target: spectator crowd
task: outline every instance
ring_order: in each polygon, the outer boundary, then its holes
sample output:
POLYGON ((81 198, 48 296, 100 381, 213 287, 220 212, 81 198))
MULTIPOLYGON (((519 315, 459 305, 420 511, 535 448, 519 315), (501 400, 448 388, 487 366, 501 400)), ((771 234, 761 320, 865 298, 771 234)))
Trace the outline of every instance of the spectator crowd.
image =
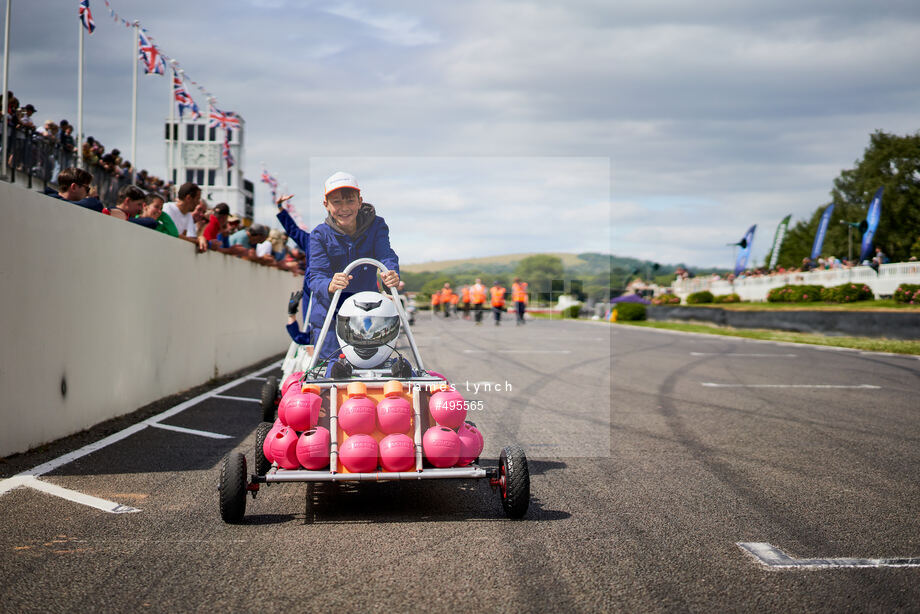
MULTIPOLYGON (((47 183, 62 169, 78 165, 74 127, 66 118, 57 122, 48 118, 38 127, 33 116, 38 111, 32 103, 22 106, 13 92, 9 90, 6 119, 8 128, 8 141, 4 156, 7 166, 15 173, 23 173, 47 183)), ((135 170, 131 162, 124 159, 118 149, 106 150, 105 146, 92 136, 88 136, 81 146, 84 167, 92 174, 99 198, 105 203, 114 204, 121 188, 132 183, 132 174, 135 170)), ((160 193, 168 197, 172 195, 174 186, 165 180, 149 174, 147 170, 141 170, 136 173, 133 183, 142 190, 160 193)))
POLYGON ((304 275, 306 256, 300 248, 288 244, 288 236, 280 230, 270 230, 259 223, 244 228, 240 218, 231 214, 227 203, 219 203, 210 209, 203 198, 200 187, 193 183, 186 183, 179 187, 176 199, 168 201, 164 195, 154 190, 146 191, 136 184, 122 185, 117 192, 112 206, 106 206, 99 198, 93 175, 89 171, 74 167, 66 167, 57 176, 58 189, 46 188, 45 194, 53 198, 139 225, 164 234, 194 243, 200 252, 211 250, 243 258, 261 264, 286 270, 300 276, 304 275))

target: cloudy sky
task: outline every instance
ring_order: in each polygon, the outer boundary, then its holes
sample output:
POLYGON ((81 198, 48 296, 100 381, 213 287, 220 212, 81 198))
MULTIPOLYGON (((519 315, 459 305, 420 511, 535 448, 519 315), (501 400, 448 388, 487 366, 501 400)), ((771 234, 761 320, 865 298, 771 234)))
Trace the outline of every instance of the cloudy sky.
MULTIPOLYGON (((826 202, 834 177, 860 157, 874 129, 906 134, 917 131, 920 88, 915 64, 920 56, 920 2, 886 1, 590 0, 570 2, 357 2, 272 0, 198 1, 109 0, 120 16, 139 21, 191 76, 214 94, 222 108, 240 113, 247 121, 246 175, 257 182, 262 161, 296 196, 295 203, 312 226, 322 221, 321 181, 335 169, 351 170, 363 184, 364 195, 389 222, 394 245, 404 262, 534 251, 597 251, 700 266, 731 265, 731 247, 751 224, 759 225, 752 255, 762 261, 780 219, 791 212, 795 222, 826 202)), ((37 119, 76 118, 77 0, 13 0, 9 86, 21 100, 38 106, 37 119)), ((102 0, 91 0, 98 28, 86 44, 85 130, 109 146, 129 150, 132 31, 112 21, 102 0)), ((138 165, 166 174, 162 122, 169 112, 168 85, 162 77, 141 77, 138 165)), ((267 187, 258 183, 256 221, 272 220, 267 187)))

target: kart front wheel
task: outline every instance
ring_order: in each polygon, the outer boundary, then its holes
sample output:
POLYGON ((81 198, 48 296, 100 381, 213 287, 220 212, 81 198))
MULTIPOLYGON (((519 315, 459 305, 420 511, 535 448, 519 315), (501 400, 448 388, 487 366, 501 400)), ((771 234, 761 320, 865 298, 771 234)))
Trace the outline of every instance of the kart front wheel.
POLYGON ((530 499, 530 486, 529 471, 526 456, 521 446, 506 446, 501 453, 499 463, 499 486, 503 509, 509 518, 518 519, 524 516, 528 510, 530 499))
POLYGON ((244 454, 237 452, 230 452, 222 459, 218 487, 221 519, 226 523, 235 524, 242 522, 245 513, 247 486, 246 460, 244 454))

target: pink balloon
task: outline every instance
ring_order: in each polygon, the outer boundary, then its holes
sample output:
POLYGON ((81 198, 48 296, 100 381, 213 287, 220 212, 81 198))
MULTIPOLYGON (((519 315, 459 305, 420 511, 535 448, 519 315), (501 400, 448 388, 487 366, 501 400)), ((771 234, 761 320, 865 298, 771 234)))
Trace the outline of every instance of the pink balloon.
POLYGON ((396 433, 385 437, 380 441, 379 448, 379 453, 382 467, 387 471, 395 472, 406 471, 413 467, 415 463, 415 449, 414 442, 406 434, 396 433))
POLYGON ((444 426, 436 426, 428 429, 423 436, 423 449, 425 456, 431 464, 438 468, 451 467, 457 463, 460 452, 460 439, 456 432, 444 426))
POLYGON ((300 437, 296 445, 296 455, 301 465, 305 468, 311 470, 317 470, 328 466, 330 461, 330 432, 325 427, 317 427, 303 433, 300 437))
POLYGON ((366 434, 357 434, 349 437, 343 443, 339 452, 339 457, 342 463, 351 473, 366 473, 376 471, 378 463, 378 444, 374 438, 366 434))

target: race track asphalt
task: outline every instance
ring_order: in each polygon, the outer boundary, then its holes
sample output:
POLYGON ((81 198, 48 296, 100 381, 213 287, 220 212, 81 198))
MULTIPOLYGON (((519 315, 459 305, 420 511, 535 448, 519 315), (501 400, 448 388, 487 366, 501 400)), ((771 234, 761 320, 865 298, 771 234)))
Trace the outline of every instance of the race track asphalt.
MULTIPOLYGON (((231 450, 243 451, 251 464, 261 378, 246 378, 162 421, 166 425, 230 436, 224 440, 149 426, 38 477, 43 482, 142 511, 114 514, 25 485, 0 495, 0 612, 149 611, 153 612, 315 610, 468 612, 575 611, 920 611, 920 567, 768 567, 737 544, 767 542, 796 560, 920 558, 920 419, 920 360, 589 323, 535 320, 522 327, 433 319, 425 313, 414 329, 426 367, 445 373, 466 397, 483 403, 471 416, 485 435, 484 466, 494 466, 502 446, 517 442, 528 452, 533 500, 524 520, 508 520, 486 480, 268 486, 249 502, 243 525, 226 525, 219 518, 216 485, 220 459, 231 450)), ((65 441, 0 463, 3 479, 72 451, 76 445, 65 441)))

